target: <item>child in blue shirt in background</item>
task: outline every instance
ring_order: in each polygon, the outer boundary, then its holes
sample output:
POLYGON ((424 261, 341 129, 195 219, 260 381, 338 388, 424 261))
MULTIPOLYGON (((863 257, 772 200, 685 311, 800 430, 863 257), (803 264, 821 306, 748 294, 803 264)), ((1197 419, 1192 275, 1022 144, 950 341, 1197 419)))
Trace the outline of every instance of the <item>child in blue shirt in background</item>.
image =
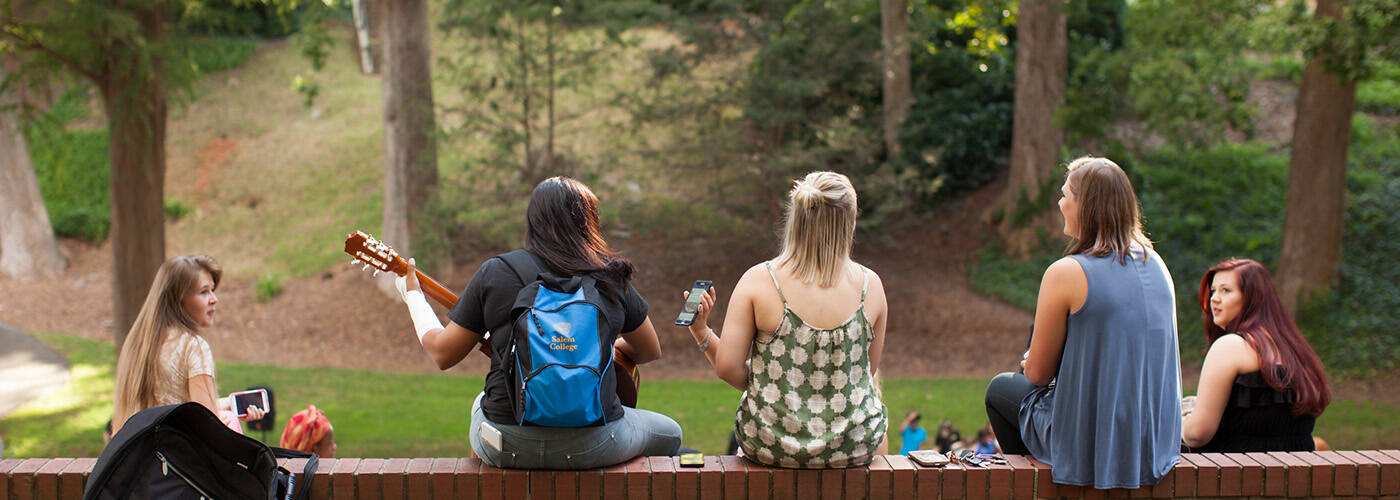
POLYGON ((908 453, 910 451, 920 449, 921 444, 927 439, 926 430, 919 426, 921 415, 916 411, 911 411, 907 416, 901 431, 902 443, 900 451, 901 455, 908 453))

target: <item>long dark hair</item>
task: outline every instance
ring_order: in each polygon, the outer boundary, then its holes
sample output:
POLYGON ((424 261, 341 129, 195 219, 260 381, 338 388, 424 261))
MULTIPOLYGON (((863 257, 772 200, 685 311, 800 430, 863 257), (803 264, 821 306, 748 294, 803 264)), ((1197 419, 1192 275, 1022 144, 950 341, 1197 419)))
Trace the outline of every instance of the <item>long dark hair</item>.
POLYGON ((1257 261, 1239 258, 1227 260, 1212 267, 1203 276, 1198 295, 1203 313, 1203 321, 1208 345, 1226 333, 1237 333, 1258 353, 1262 377, 1270 387, 1278 391, 1293 390, 1297 396, 1291 412, 1295 415, 1319 416, 1330 402, 1330 395, 1320 359, 1289 316, 1276 290, 1275 284, 1268 270, 1257 261), (1215 274, 1225 271, 1235 271, 1242 300, 1241 312, 1223 328, 1214 323, 1210 308, 1211 285, 1215 274))
POLYGON ((599 282, 599 292, 619 303, 635 268, 631 263, 617 255, 607 244, 601 233, 598 209, 598 199, 586 185, 574 179, 566 177, 552 177, 543 181, 534 188, 527 210, 526 248, 546 262, 554 271, 572 276, 591 275, 599 282))

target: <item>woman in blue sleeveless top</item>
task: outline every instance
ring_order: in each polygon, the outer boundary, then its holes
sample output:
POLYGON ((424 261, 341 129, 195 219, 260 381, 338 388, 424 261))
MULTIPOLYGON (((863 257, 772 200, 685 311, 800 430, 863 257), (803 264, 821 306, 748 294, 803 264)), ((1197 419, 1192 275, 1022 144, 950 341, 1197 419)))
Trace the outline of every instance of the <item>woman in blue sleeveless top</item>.
POLYGON ((1031 345, 1022 364, 1024 374, 1003 373, 992 380, 986 395, 987 413, 1005 453, 1030 454, 1051 465, 1054 483, 1106 488, 1134 488, 1157 483, 1179 460, 1180 432, 1180 365, 1172 278, 1142 230, 1139 205, 1130 182, 1121 168, 1108 159, 1084 157, 1070 163, 1059 206, 1064 218, 1064 233, 1073 240, 1065 256, 1046 269, 1040 288, 1031 345))

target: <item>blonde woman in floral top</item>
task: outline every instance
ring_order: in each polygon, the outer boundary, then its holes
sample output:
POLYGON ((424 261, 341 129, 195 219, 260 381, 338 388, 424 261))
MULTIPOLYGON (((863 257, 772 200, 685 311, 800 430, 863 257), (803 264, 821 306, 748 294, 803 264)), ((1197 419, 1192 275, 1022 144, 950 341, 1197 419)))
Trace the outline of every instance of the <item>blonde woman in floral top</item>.
POLYGON ((705 296, 690 333, 722 379, 743 392, 735 420, 735 434, 745 457, 766 465, 793 468, 838 468, 865 465, 884 450, 888 416, 874 384, 883 350, 887 311, 886 297, 879 276, 850 259, 857 212, 856 194, 847 176, 830 172, 813 172, 795 183, 789 195, 781 253, 775 259, 754 265, 740 279, 728 306, 721 337, 705 324, 716 298, 713 288, 705 296))

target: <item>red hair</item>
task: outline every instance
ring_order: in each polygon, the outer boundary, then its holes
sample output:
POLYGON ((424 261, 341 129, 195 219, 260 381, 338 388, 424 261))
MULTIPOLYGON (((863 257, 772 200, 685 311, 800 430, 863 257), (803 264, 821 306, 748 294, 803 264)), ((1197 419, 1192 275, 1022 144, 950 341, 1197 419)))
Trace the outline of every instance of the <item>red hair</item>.
POLYGON ((1218 264, 1210 268, 1202 278, 1198 295, 1203 314, 1206 338, 1209 344, 1227 333, 1237 333, 1258 353, 1262 377, 1270 387, 1281 392, 1292 389, 1297 397, 1292 410, 1293 415, 1319 416, 1330 402, 1330 395, 1320 359, 1285 310, 1271 275, 1266 268, 1255 260, 1235 258, 1218 264), (1242 300, 1241 312, 1223 328, 1214 323, 1210 308, 1211 285, 1215 274, 1225 271, 1235 271, 1242 300))

